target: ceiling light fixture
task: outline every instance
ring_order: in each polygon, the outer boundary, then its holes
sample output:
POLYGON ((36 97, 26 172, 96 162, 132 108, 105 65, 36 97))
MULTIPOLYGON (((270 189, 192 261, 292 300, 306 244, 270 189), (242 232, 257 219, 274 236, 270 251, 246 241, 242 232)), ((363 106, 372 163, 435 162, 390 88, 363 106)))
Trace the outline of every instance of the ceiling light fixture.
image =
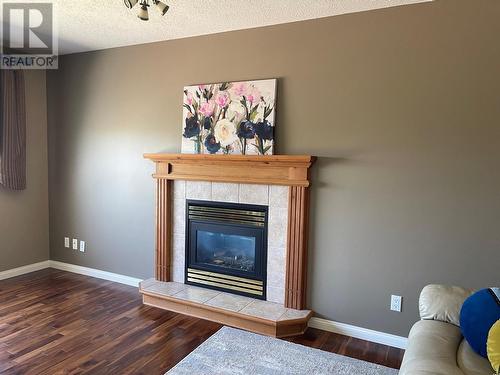
POLYGON ((145 21, 149 20, 148 8, 150 5, 150 1, 156 6, 162 16, 164 16, 169 9, 169 6, 161 1, 157 0, 141 0, 139 3, 139 0, 124 0, 124 3, 127 8, 132 9, 138 2, 140 6, 138 13, 138 18, 145 21))

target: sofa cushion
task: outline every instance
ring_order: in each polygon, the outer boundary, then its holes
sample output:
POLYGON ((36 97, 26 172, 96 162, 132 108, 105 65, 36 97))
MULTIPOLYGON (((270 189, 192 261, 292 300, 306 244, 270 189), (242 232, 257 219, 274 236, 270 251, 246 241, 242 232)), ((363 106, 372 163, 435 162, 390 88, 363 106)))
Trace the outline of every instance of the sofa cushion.
POLYGON ((414 325, 410 331, 408 344, 399 375, 464 375, 457 365, 457 351, 462 339, 460 329, 454 325, 438 321, 430 320, 421 320, 414 325))
POLYGON ((496 373, 500 373, 500 320, 498 320, 492 327, 489 332, 488 337, 487 345, 488 359, 496 373))
POLYGON ((500 300, 496 293, 495 288, 491 288, 478 291, 466 299, 462 307, 460 315, 460 326, 463 335, 473 349, 479 354, 487 359, 487 342, 488 334, 493 325, 500 319, 500 300))
POLYGON ((490 365, 488 360, 475 353, 466 340, 462 340, 457 353, 457 361, 459 367, 465 375, 489 375, 493 374, 493 370, 490 365))
POLYGON ((424 287, 420 295, 419 304, 420 318, 428 320, 437 320, 460 326, 460 311, 465 300, 468 297, 472 294, 472 291, 462 288, 454 286, 434 285, 429 285, 424 287))

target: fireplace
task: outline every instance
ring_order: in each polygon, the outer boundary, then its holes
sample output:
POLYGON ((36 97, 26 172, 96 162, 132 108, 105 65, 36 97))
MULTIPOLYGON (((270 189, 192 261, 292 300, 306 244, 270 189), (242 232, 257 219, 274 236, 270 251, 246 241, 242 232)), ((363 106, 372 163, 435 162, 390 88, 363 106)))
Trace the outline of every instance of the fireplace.
POLYGON ((266 300, 267 239, 268 207, 264 206, 191 200, 186 200, 186 265, 185 280, 186 284, 196 285, 266 300))

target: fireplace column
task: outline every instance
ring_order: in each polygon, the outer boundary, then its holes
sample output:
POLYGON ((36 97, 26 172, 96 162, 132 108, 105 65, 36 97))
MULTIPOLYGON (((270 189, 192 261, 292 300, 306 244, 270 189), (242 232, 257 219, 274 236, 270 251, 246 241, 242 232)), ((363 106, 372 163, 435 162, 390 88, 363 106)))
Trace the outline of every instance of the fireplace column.
POLYGON ((172 234, 172 202, 171 198, 173 186, 172 181, 164 178, 157 178, 156 217, 156 233, 155 256, 155 276, 156 280, 166 282, 171 281, 171 264, 172 246, 171 242, 172 234))
POLYGON ((288 237, 286 263, 285 302, 285 307, 301 310, 306 308, 307 257, 309 209, 309 188, 302 186, 290 186, 289 190, 288 237))

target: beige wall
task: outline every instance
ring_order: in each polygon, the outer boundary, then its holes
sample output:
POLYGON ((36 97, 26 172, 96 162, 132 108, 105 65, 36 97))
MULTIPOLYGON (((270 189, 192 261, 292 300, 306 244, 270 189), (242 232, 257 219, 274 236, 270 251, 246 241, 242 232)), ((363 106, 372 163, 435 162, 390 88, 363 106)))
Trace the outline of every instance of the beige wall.
POLYGON ((46 76, 44 71, 26 71, 25 75, 26 93, 27 127, 27 189, 19 192, 11 191, 0 187, 0 271, 38 262, 48 260, 49 256, 48 191, 47 166, 47 126, 46 103, 46 76))
POLYGON ((150 277, 153 273, 154 186, 151 177, 153 166, 142 158, 142 152, 180 151, 182 88, 186 84, 279 77, 277 148, 279 153, 306 153, 320 156, 314 171, 309 281, 310 305, 321 317, 406 336, 411 323, 417 319, 417 296, 423 285, 433 282, 459 284, 470 287, 483 287, 498 283, 498 264, 500 260, 500 42, 500 2, 496 0, 441 0, 435 2, 263 28, 66 56, 60 60, 60 70, 48 74, 50 159, 51 258, 138 277, 150 277), (87 240, 88 253, 83 254, 62 248, 64 234, 87 240), (403 313, 389 312, 390 293, 404 296, 403 313))

